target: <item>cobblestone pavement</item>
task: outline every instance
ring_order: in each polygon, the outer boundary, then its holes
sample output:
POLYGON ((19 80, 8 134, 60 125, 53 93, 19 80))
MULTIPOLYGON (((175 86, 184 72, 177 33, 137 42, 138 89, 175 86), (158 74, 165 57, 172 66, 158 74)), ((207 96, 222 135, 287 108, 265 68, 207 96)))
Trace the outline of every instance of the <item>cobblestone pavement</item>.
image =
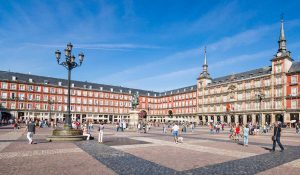
MULTIPOLYGON (((139 133, 132 131, 120 132, 116 132, 112 126, 106 126, 104 137, 104 143, 100 144, 95 140, 75 142, 46 142, 45 139, 51 132, 52 128, 38 128, 33 140, 38 144, 29 145, 26 136, 25 127, 15 131, 9 127, 0 129, 0 174, 92 174, 148 174, 190 174, 257 174, 261 175, 288 174, 293 174, 298 175, 300 171, 300 135, 296 135, 294 129, 283 129, 282 139, 281 140, 285 148, 285 152, 269 152, 272 146, 270 138, 272 133, 249 137, 249 147, 244 147, 241 139, 239 143, 235 143, 228 138, 228 128, 219 134, 209 134, 208 128, 198 128, 193 132, 189 132, 180 135, 184 138, 183 143, 175 144, 170 133, 162 134, 162 128, 153 128, 147 133, 139 133)), ((97 139, 97 132, 94 130, 93 134, 97 139)))

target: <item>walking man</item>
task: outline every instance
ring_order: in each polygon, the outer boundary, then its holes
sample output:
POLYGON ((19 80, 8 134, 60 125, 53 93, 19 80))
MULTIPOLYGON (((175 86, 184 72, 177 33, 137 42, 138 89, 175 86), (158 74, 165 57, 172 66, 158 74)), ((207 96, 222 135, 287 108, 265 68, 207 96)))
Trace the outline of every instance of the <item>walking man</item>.
POLYGON ((280 141, 281 133, 281 129, 280 125, 276 122, 275 123, 274 130, 274 134, 272 138, 273 142, 273 146, 272 151, 273 152, 275 151, 276 143, 277 141, 277 143, 281 149, 281 152, 284 151, 284 147, 282 145, 280 141))
POLYGON ((174 141, 177 145, 178 141, 178 136, 179 126, 175 123, 173 127, 172 128, 172 132, 174 137, 174 141))
POLYGON ((99 143, 103 143, 103 135, 104 127, 103 123, 100 123, 100 125, 98 131, 99 131, 98 140, 99 143))
POLYGON ((30 120, 27 127, 27 132, 28 130, 27 134, 27 138, 29 142, 29 144, 32 144, 33 142, 33 134, 35 134, 35 123, 31 118, 30 120))

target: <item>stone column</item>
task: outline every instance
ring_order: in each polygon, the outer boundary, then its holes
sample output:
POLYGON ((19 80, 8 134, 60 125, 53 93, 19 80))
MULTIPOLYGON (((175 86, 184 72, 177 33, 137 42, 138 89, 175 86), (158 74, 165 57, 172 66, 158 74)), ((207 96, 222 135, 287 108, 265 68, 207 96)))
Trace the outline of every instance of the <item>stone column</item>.
POLYGON ((263 126, 266 122, 265 118, 265 114, 261 114, 262 120, 262 124, 263 126))
POLYGON ((238 123, 239 122, 239 118, 238 115, 234 115, 235 119, 235 123, 238 123))
POLYGON ((255 114, 251 114, 252 119, 252 123, 255 124, 256 124, 256 115, 255 114))
POLYGON ((203 124, 207 123, 206 118, 206 116, 203 116, 202 118, 203 124))
POLYGON ((243 125, 246 125, 247 123, 247 115, 245 113, 243 116, 243 125))
POLYGON ((224 116, 222 114, 220 117, 220 121, 223 122, 224 122, 224 116))
POLYGON ((227 115, 227 122, 228 124, 231 123, 231 116, 229 115, 227 115))
POLYGON ((271 116, 271 124, 275 123, 276 120, 275 116, 276 115, 272 113, 271 116))
POLYGON ((218 122, 217 121, 217 117, 218 116, 214 115, 214 123, 218 122))

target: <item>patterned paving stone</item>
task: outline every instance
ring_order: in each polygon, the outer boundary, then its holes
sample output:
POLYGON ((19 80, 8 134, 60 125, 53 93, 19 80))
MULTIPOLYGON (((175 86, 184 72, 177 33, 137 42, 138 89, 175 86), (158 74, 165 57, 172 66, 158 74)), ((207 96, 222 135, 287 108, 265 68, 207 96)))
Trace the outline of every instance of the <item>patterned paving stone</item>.
POLYGON ((19 158, 26 157, 39 156, 43 156, 57 154, 73 153, 80 152, 84 152, 79 148, 73 148, 71 149, 62 149, 44 150, 37 150, 31 151, 7 152, 0 153, 0 159, 8 159, 17 157, 19 158))
POLYGON ((76 145, 85 151, 103 164, 105 165, 114 171, 118 174, 123 175, 128 174, 133 175, 138 174, 136 175, 143 174, 155 174, 159 175, 159 174, 163 175, 172 174, 178 174, 175 170, 161 166, 152 162, 136 157, 132 155, 112 148, 103 144, 99 144, 95 141, 91 141, 93 142, 76 142, 76 145))
POLYGON ((105 143, 103 144, 110 146, 123 145, 127 145, 142 144, 148 144, 149 142, 142 141, 136 140, 131 139, 126 137, 107 137, 109 138, 105 138, 103 142, 105 143))

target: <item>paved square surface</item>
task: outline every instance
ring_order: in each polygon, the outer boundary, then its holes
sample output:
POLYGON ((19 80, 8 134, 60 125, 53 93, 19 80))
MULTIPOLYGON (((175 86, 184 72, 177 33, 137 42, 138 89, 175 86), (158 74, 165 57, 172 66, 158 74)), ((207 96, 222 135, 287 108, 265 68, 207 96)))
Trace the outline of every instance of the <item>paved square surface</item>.
MULTIPOLYGON (((152 127, 149 133, 139 133, 134 131, 116 132, 112 126, 107 125, 104 135, 104 143, 100 144, 95 140, 75 142, 46 142, 45 138, 51 134, 52 128, 38 128, 34 138, 35 144, 28 144, 24 127, 15 131, 9 127, 2 127, 0 130, 0 164, 1 174, 80 174, 101 174, 105 175, 116 174, 224 174, 258 174, 262 175, 275 174, 291 174, 298 175, 300 171, 300 135, 296 135, 294 129, 283 129, 282 139, 281 140, 285 148, 285 152, 270 152, 272 145, 270 138, 272 133, 255 136, 250 136, 248 148, 242 145, 242 139, 239 143, 235 143, 228 138, 228 134, 229 127, 219 134, 209 134, 208 127, 197 127, 193 133, 189 132, 180 135, 184 138, 182 143, 175 144, 170 133, 162 134, 162 128, 152 127)), ((91 133, 97 140, 97 130, 91 133)))

